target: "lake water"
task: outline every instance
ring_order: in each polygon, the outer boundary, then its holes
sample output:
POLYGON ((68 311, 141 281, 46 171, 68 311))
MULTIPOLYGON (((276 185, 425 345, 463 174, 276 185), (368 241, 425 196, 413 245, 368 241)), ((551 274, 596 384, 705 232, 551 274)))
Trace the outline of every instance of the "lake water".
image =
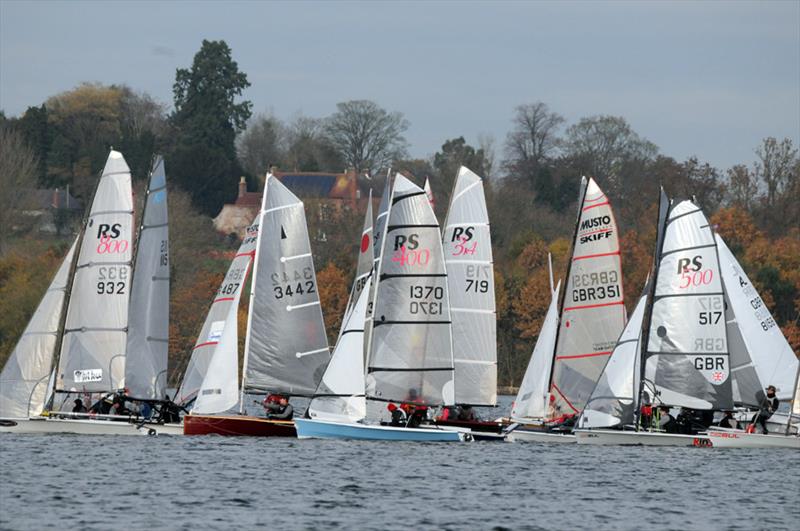
POLYGON ((636 448, 510 443, 424 444, 221 437, 27 436, 0 434, 0 529, 80 528, 85 529, 209 529, 232 528, 306 529, 736 529, 797 529, 800 521, 800 452, 785 450, 729 450, 698 448, 636 448))

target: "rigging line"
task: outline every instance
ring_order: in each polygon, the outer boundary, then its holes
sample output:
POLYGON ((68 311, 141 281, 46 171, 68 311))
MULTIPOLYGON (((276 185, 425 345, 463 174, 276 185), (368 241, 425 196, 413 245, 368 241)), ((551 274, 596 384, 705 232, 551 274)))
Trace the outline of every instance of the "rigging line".
POLYGON ((388 324, 411 325, 419 324, 434 325, 450 325, 452 321, 401 321, 379 320, 375 320, 373 315, 373 328, 376 328, 381 325, 388 324))
POLYGON ((119 171, 117 172, 113 172, 105 173, 101 175, 101 179, 107 177, 115 176, 116 175, 123 175, 130 174, 130 171, 119 171))
POLYGON ((552 388, 555 389, 562 398, 572 410, 576 413, 580 413, 581 412, 572 405, 572 404, 556 385, 555 383, 552 383, 552 388))
POLYGON ((368 367, 368 372, 427 372, 448 371, 452 371, 455 369, 452 367, 444 367, 422 368, 399 368, 377 367, 368 367))
POLYGON ((89 267, 112 266, 131 266, 131 260, 126 262, 88 262, 84 264, 77 265, 76 269, 88 268, 89 267))

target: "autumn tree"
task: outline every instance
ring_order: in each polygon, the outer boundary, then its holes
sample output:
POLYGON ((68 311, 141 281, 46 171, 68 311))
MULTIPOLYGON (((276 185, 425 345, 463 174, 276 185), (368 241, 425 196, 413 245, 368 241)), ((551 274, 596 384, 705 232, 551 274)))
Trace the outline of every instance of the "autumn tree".
POLYGON ((246 129, 237 140, 237 151, 240 164, 247 173, 258 181, 263 177, 272 165, 281 167, 285 158, 285 128, 278 118, 271 115, 260 114, 252 118, 246 129))
POLYGON ((177 135, 174 148, 167 160, 172 180, 191 193, 193 202, 202 212, 215 216, 224 202, 236 193, 235 184, 242 172, 236 156, 235 141, 237 133, 243 130, 251 114, 252 104, 248 101, 236 102, 250 84, 245 73, 239 71, 238 64, 233 60, 231 50, 224 41, 210 41, 204 40, 189 69, 177 69, 173 90, 175 111, 170 118, 177 135))
POLYGON ((387 111, 372 101, 364 100, 353 100, 337 104, 337 111, 327 119, 325 126, 327 136, 340 154, 345 163, 359 174, 366 172, 372 172, 390 165, 393 160, 406 156, 406 142, 403 134, 410 125, 401 113, 387 111))
POLYGON ((546 161, 554 156, 559 143, 558 133, 565 120, 561 115, 553 111, 543 102, 519 105, 515 108, 512 120, 513 127, 512 131, 508 133, 505 144, 507 163, 514 173, 526 175, 528 179, 533 180, 536 174, 546 161))
POLYGON ((324 120, 298 115, 288 124, 286 132, 286 144, 285 169, 291 171, 332 171, 339 172, 344 170, 346 165, 336 147, 326 135, 324 127, 324 120))
POLYGON ((323 269, 317 272, 317 284, 319 291, 320 302, 326 323, 326 328, 329 344, 333 345, 337 338, 349 297, 348 280, 345 276, 344 272, 333 263, 329 261, 323 269))
POLYGON ((22 206, 21 201, 23 197, 25 190, 35 188, 39 166, 37 158, 19 132, 6 125, 0 125, 0 256, 6 253, 6 240, 10 235, 14 219, 18 216, 22 206))
POLYGON ((567 129, 563 145, 565 154, 574 160, 580 170, 590 176, 613 179, 619 172, 621 164, 627 159, 652 159, 657 153, 658 149, 654 144, 638 135, 622 117, 602 115, 583 118, 567 129))

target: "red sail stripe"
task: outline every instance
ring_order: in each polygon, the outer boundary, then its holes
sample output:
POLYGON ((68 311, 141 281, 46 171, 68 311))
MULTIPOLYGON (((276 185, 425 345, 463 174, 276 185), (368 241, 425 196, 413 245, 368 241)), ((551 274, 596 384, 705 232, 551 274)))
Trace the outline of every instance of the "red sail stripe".
POLYGON ((571 359, 575 359, 593 357, 611 354, 612 351, 602 351, 604 352, 591 353, 587 354, 571 355, 560 356, 556 356, 555 360, 571 359))
POLYGON ((585 233, 582 233, 582 236, 587 236, 593 234, 600 233, 611 232, 612 229, 599 229, 597 230, 585 233))
POLYGON ((577 256, 573 257, 573 261, 584 259, 608 256, 620 255, 619 249, 618 251, 606 253, 602 253, 589 255, 577 256))
POLYGON ((584 199, 584 202, 587 203, 591 203, 602 199, 606 197, 605 194, 600 194, 597 198, 591 199, 584 199))
POLYGON ((555 383, 552 383, 552 388, 555 389, 567 404, 575 413, 579 413, 579 410, 575 408, 562 392, 560 390, 556 385, 555 383))
POLYGON ((593 308, 611 306, 618 305, 622 305, 625 303, 622 301, 615 301, 617 302, 602 303, 598 304, 578 306, 572 307, 565 307, 562 311, 567 311, 583 309, 588 309, 593 308))
POLYGON ((193 349, 193 350, 201 347, 218 344, 218 341, 208 341, 210 342, 206 342, 196 345, 193 349))
POLYGON ((223 298, 215 299, 212 304, 214 304, 218 302, 229 301, 235 300, 234 299, 234 297, 225 297, 223 298))
POLYGON ((604 202, 592 205, 587 206, 583 208, 583 211, 586 211, 590 209, 606 205, 610 205, 610 201, 606 201, 604 202))

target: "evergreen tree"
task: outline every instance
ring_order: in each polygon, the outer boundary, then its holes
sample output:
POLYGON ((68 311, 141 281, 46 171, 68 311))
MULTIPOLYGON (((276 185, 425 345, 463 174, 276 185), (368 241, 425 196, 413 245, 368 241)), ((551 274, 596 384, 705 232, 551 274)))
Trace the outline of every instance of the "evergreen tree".
POLYGON ((252 104, 248 101, 234 102, 250 84, 246 74, 239 71, 237 63, 232 59, 231 50, 224 41, 210 41, 204 40, 200 50, 195 56, 190 69, 178 69, 173 89, 175 110, 171 118, 176 134, 175 144, 167 163, 172 179, 189 192, 195 205, 208 215, 216 215, 225 201, 231 199, 236 194, 236 183, 242 172, 236 156, 235 140, 237 133, 243 130, 251 114, 252 104))

